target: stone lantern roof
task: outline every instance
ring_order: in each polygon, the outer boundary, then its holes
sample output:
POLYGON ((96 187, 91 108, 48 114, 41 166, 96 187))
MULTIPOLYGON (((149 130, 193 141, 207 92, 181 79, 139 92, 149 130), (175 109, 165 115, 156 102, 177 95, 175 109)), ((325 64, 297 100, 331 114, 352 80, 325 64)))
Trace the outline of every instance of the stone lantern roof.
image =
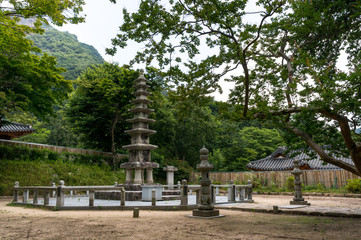
POLYGON ((209 151, 203 145, 203 147, 200 151, 200 155, 201 163, 199 164, 197 164, 197 170, 201 171, 202 172, 208 172, 213 169, 213 165, 208 162, 208 157, 209 151))

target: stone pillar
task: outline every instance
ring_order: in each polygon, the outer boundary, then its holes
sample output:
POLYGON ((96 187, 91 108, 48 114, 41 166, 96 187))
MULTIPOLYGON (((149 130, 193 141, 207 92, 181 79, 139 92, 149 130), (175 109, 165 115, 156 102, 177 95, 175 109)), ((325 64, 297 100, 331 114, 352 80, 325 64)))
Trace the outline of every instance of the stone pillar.
POLYGON ((180 190, 181 189, 181 185, 179 180, 177 183, 177 190, 180 190))
POLYGON ((33 195, 33 204, 38 204, 38 193, 39 191, 38 190, 34 190, 33 195))
POLYGON ((142 181, 142 173, 141 175, 142 169, 135 169, 134 180, 134 184, 140 184, 144 183, 142 181))
POLYGON ((208 157, 209 151, 204 146, 200 151, 200 155, 201 163, 197 165, 197 171, 198 169, 201 173, 201 178, 200 182, 201 186, 201 200, 199 206, 198 204, 198 209, 194 209, 193 212, 193 217, 200 217, 204 218, 215 217, 219 217, 219 210, 215 210, 214 207, 212 199, 211 190, 211 182, 209 179, 209 171, 213 169, 213 167, 208 161, 208 157))
POLYGON ((253 201, 252 198, 253 187, 252 184, 251 180, 248 180, 248 184, 249 186, 247 190, 248 190, 247 193, 247 200, 249 201, 253 201))
POLYGON ((29 197, 29 190, 23 190, 23 203, 26 203, 28 201, 29 197))
POLYGON ((43 194, 44 194, 44 206, 45 206, 49 205, 50 193, 48 190, 45 190, 43 194))
MULTIPOLYGON (((55 197, 56 195, 56 191, 52 191, 51 193, 51 197, 55 197)), ((56 187, 56 185, 53 181, 51 186, 53 187, 56 187)))
POLYGON ((65 182, 62 180, 59 181, 59 187, 58 185, 57 190, 56 207, 58 207, 59 208, 64 206, 64 201, 65 203, 64 196, 64 191, 61 189, 65 187, 65 182))
POLYGON ((18 192, 17 187, 19 187, 19 183, 17 180, 14 185, 14 193, 13 191, 14 195, 13 198, 13 202, 18 202, 19 194, 19 190, 18 192))
POLYGON ((131 184, 133 181, 132 182, 133 178, 133 170, 131 169, 126 169, 126 178, 125 183, 127 184, 131 184))
POLYGON ((147 171, 146 178, 146 183, 151 184, 153 183, 153 170, 154 169, 150 168, 145 171, 147 171))
POLYGON ((299 159, 295 159, 293 163, 294 163, 294 168, 292 172, 291 172, 294 176, 295 180, 294 181, 294 196, 293 201, 290 201, 290 204, 293 205, 309 205, 311 204, 307 203, 302 196, 302 187, 301 183, 300 176, 303 172, 303 171, 299 169, 300 165, 300 163, 299 159))
POLYGON ((231 202, 235 202, 236 197, 235 188, 234 182, 235 181, 231 180, 229 185, 228 192, 228 201, 231 202))
POLYGON ((179 170, 176 167, 172 166, 166 166, 168 167, 164 167, 163 170, 167 172, 167 183, 168 189, 174 189, 174 172, 179 170))
POLYGON ((125 206, 125 189, 122 187, 120 191, 121 191, 120 194, 120 204, 121 206, 125 206))
POLYGON ((216 194, 215 189, 217 189, 219 188, 215 188, 213 184, 212 183, 211 188, 212 200, 212 204, 215 204, 216 202, 216 194))
POLYGON ((154 189, 152 189, 152 206, 155 206, 156 204, 156 190, 154 189))
POLYGON ((93 191, 89 191, 89 206, 94 206, 95 194, 95 192, 93 191))
POLYGON ((187 182, 184 178, 182 181, 181 190, 181 205, 188 205, 188 187, 187 182))

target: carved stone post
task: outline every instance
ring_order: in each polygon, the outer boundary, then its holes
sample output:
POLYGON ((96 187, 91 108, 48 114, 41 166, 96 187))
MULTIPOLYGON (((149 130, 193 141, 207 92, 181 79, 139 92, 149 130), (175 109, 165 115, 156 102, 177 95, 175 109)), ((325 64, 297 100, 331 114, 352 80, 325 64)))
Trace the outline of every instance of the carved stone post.
POLYGON ((14 185, 14 191, 13 202, 18 202, 19 194, 19 190, 16 189, 19 187, 19 183, 17 180, 14 185))
POLYGON ((294 181, 294 196, 293 201, 290 201, 290 204, 293 205, 311 205, 305 201, 304 202, 304 198, 302 196, 302 187, 301 183, 300 176, 303 172, 303 171, 299 169, 300 165, 300 163, 299 159, 295 159, 293 163, 294 163, 294 168, 292 172, 291 172, 294 176, 295 180, 294 181))
POLYGON ((91 190, 90 192, 89 190, 89 206, 94 206, 95 194, 95 192, 91 190))
POLYGON ((29 190, 23 190, 23 203, 26 203, 28 201, 29 197, 29 190))
POLYGON ((125 200, 126 196, 125 195, 125 191, 124 187, 121 188, 120 197, 120 204, 121 206, 125 206, 125 200))
POLYGON ((248 184, 249 186, 247 190, 248 190, 247 193, 247 200, 249 201, 253 201, 252 198, 253 186, 251 180, 248 180, 248 184))
POLYGON ((187 182, 184 178, 182 181, 181 190, 181 205, 186 205, 184 206, 188 205, 188 187, 187 182))
MULTIPOLYGON (((51 193, 51 197, 55 197, 56 195, 56 191, 52 191, 51 193)), ((53 181, 51 186, 53 187, 56 187, 55 181, 54 183, 53 181)))
POLYGON ((39 190, 34 190, 33 193, 33 204, 38 204, 38 196, 39 190))
POLYGON ((59 208, 64 206, 64 191, 61 189, 65 187, 65 182, 62 180, 59 181, 59 187, 58 185, 57 190, 56 207, 58 207, 59 208))
POLYGON ((201 163, 197 165, 197 169, 201 172, 201 178, 200 182, 201 186, 201 195, 200 204, 198 205, 198 209, 194 209, 193 212, 193 217, 202 217, 206 218, 211 217, 216 217, 220 216, 219 214, 219 210, 215 210, 214 207, 212 199, 211 188, 211 180, 209 180, 209 171, 213 169, 213 167, 208 161, 208 157, 209 151, 204 146, 200 151, 200 155, 201 163))

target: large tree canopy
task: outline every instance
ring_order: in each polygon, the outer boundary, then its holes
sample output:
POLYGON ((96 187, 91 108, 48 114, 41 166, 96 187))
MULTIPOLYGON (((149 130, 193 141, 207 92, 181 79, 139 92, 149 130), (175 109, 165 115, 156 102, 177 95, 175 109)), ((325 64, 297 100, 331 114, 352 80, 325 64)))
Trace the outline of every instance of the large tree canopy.
POLYGON ((105 63, 105 64, 92 67, 83 72, 77 81, 77 88, 70 98, 69 105, 66 110, 66 114, 73 127, 74 132, 79 135, 81 141, 84 145, 83 147, 105 151, 111 151, 115 152, 116 147, 119 151, 124 143, 129 142, 129 135, 125 134, 124 130, 128 128, 129 124, 124 121, 131 116, 127 113, 131 106, 130 100, 133 99, 132 88, 134 80, 138 77, 138 72, 120 67, 114 64, 105 63))
POLYGON ((41 24, 51 22, 57 25, 61 25, 68 22, 77 23, 84 20, 79 14, 84 3, 82 0, 58 0, 54 1, 40 0, 39 1, 27 0, 22 1, 12 0, 6 1, 0 0, 0 101, 0 119, 18 110, 23 111, 28 111, 39 117, 43 117, 53 111, 53 105, 59 103, 66 98, 72 88, 70 82, 65 80, 60 74, 66 69, 57 68, 55 58, 51 57, 46 54, 37 57, 33 52, 40 52, 38 48, 34 47, 32 42, 25 37, 30 33, 42 33, 41 24))
MULTIPOLYGON (((299 1, 261 0, 257 2, 259 9, 255 11, 247 11, 248 0, 235 0, 231 1, 213 0, 198 1, 192 0, 141 0, 138 12, 130 13, 124 8, 124 22, 120 27, 120 32, 112 41, 114 48, 107 50, 111 54, 116 53, 117 47, 125 48, 129 40, 144 43, 146 47, 144 51, 138 52, 133 61, 157 64, 184 95, 207 94, 219 88, 219 80, 226 75, 236 85, 231 97, 233 103, 241 106, 243 118, 257 117, 275 120, 317 152, 324 161, 339 166, 361 176, 361 152, 360 137, 353 132, 361 125, 360 112, 361 108, 360 93, 361 3, 357 1, 328 0, 299 1), (338 70, 336 65, 343 50, 348 54, 348 70, 338 70), (351 155, 354 165, 347 164, 336 157, 342 154, 351 155), (326 144, 334 147, 333 155, 327 154, 321 147, 326 144)), ((294 138, 290 137, 289 142, 298 147, 294 138)))

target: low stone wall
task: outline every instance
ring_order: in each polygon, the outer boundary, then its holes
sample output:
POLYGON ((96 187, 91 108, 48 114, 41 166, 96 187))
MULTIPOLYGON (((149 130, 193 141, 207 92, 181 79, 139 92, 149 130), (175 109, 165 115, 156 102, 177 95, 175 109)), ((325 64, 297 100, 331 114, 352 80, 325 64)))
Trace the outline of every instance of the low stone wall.
MULTIPOLYGON (((117 187, 120 185, 116 184, 109 186, 65 186, 65 183, 62 179, 56 187, 54 183, 52 186, 19 186, 19 182, 15 182, 13 199, 12 203, 22 205, 31 205, 35 207, 44 207, 49 209, 60 210, 101 209, 126 209, 133 208, 137 205, 127 203, 130 206, 126 206, 126 194, 130 192, 125 190, 124 187, 117 187), (94 201, 96 198, 96 192, 105 192, 103 191, 118 192, 120 197, 118 206, 95 206, 94 201), (88 206, 66 205, 65 203, 65 199, 69 193, 71 197, 73 192, 86 192, 88 197, 88 206), (50 199, 54 197, 57 202, 51 206, 50 199), (29 199, 32 195, 32 200, 29 199), (43 199, 40 201, 40 196, 43 199)), ((200 185, 188 185, 186 180, 183 180, 180 186, 180 203, 175 205, 163 206, 157 206, 156 202, 162 198, 161 196, 157 196, 156 189, 147 189, 152 191, 148 193, 151 198, 151 206, 142 206, 148 209, 156 209, 183 210, 196 208, 200 202, 201 196, 200 185), (192 191, 196 192, 196 203, 189 204, 188 198, 192 191)), ((232 183, 228 185, 217 185, 211 186, 212 203, 216 205, 217 188, 228 188, 228 202, 233 202, 252 203, 252 185, 250 182, 246 185, 236 185, 232 183)), ((155 185, 161 188, 165 188, 161 185, 155 185)), ((142 188, 142 196, 144 190, 142 188)))
MULTIPOLYGON (((16 141, 0 139, 0 145, 11 146, 22 146, 32 148, 46 149, 59 153, 66 152, 78 154, 91 155, 107 157, 112 157, 112 153, 110 152, 105 152, 93 150, 85 149, 74 148, 58 146, 48 145, 44 144, 32 143, 16 141)), ((120 159, 128 157, 127 155, 121 154, 117 154, 117 158, 120 159)))

